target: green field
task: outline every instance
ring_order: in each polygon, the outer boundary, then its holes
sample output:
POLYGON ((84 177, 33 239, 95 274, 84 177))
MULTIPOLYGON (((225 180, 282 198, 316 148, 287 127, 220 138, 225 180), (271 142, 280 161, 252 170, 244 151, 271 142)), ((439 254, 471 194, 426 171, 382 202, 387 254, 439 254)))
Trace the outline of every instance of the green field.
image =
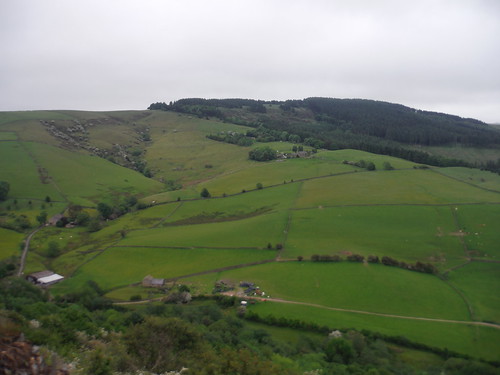
POLYGON ((403 336, 411 340, 435 347, 444 348, 461 353, 489 360, 498 360, 500 351, 500 330, 495 328, 470 326, 461 324, 400 319, 335 311, 314 307, 266 301, 251 307, 251 310, 262 316, 272 315, 311 322, 334 329, 363 329, 374 331, 393 336, 403 336))
POLYGON ((406 160, 355 150, 319 151, 310 157, 262 162, 248 160, 248 151, 265 145, 282 152, 292 151, 292 142, 255 143, 248 148, 207 139, 206 135, 232 131, 243 133, 251 128, 195 116, 159 111, 84 112, 80 111, 38 111, 0 114, 0 180, 11 183, 7 200, 0 202, 0 224, 7 227, 24 214, 32 225, 21 234, 0 227, 0 260, 20 253, 19 244, 37 224, 36 216, 45 210, 49 217, 65 211, 69 204, 81 204, 92 219, 98 217, 97 204, 102 201, 117 207, 132 195, 142 204, 124 207, 122 216, 113 220, 100 220, 100 227, 43 228, 32 239, 24 274, 49 268, 67 278, 51 288, 57 294, 76 292, 91 279, 116 300, 128 300, 138 294, 145 298, 163 295, 137 286, 146 275, 162 278, 180 278, 175 282, 188 284, 193 294, 211 294, 216 280, 255 281, 270 297, 303 304, 265 302, 249 307, 260 314, 290 317, 336 328, 368 329, 488 359, 500 360, 500 329, 445 322, 417 320, 421 318, 500 323, 500 300, 495 292, 500 288, 500 176, 476 169, 424 167, 406 160), (421 262, 434 264, 441 274, 431 275, 371 263, 311 263, 311 254, 346 256, 353 254, 387 256, 409 263, 421 262), (77 124, 85 124, 86 131, 70 131, 85 140, 77 147, 52 134, 50 128, 64 131, 77 124), (128 159, 132 167, 140 159, 152 173, 153 178, 116 164, 128 159), (47 258, 48 243, 55 242, 60 246, 60 256, 47 258), (360 160, 376 164, 373 172, 351 164, 360 160), (106 159, 87 153, 88 146, 105 151, 106 159), (212 196, 203 200, 199 193, 206 187, 212 196), (375 314, 391 314, 409 318, 386 317, 375 314), (173 183, 183 188, 167 192, 173 183), (387 161, 395 170, 383 170, 387 161), (229 270, 223 268, 238 265, 242 267, 229 270), (334 311, 334 307, 353 311, 334 311))
POLYGON ((364 172, 313 180, 305 182, 296 206, 303 208, 334 205, 381 204, 440 204, 490 202, 500 202, 500 197, 498 193, 486 191, 464 183, 453 180, 429 170, 393 170, 395 171, 364 172))
POLYGON ((500 264, 496 263, 491 263, 473 262, 463 267, 448 273, 450 282, 461 290, 471 304, 476 320, 485 321, 500 323, 500 295, 498 292, 500 289, 500 264))
POLYGON ((499 236, 500 230, 500 205, 472 205, 470 206, 462 206, 457 208, 456 212, 459 224, 464 233, 464 240, 470 255, 475 258, 482 258, 488 260, 500 260, 499 236))
POLYGON ((357 253, 365 255, 389 256, 409 262, 423 261, 449 265, 450 264, 463 263, 465 255, 460 242, 455 234, 457 230, 449 207, 403 206, 366 206, 364 207, 340 207, 303 210, 293 211, 284 257, 295 258, 300 254, 307 259, 313 254, 333 254, 346 255, 357 253))
POLYGON ((467 306, 456 292, 437 277, 380 265, 366 265, 346 262, 338 263, 284 262, 278 262, 224 272, 219 277, 226 279, 252 281, 272 298, 311 303, 329 307, 367 311, 368 312, 434 318, 469 320, 467 306))
POLYGON ((78 153, 70 152, 46 145, 31 143, 27 143, 28 149, 32 152, 39 163, 45 166, 49 174, 57 185, 65 194, 68 200, 76 204, 89 205, 94 205, 94 201, 103 196, 111 196, 118 193, 126 193, 133 194, 154 192, 162 189, 162 183, 149 179, 134 171, 117 165, 103 159, 93 156, 78 153))
POLYGON ((13 141, 18 139, 17 136, 18 135, 14 132, 8 132, 0 131, 0 141, 13 141))
POLYGON ((41 180, 39 168, 29 154, 24 143, 14 142, 5 142, 0 145, 0 180, 9 182, 10 186, 9 198, 26 198, 42 200, 48 195, 54 200, 63 200, 63 198, 50 181, 49 179, 41 180))
POLYGON ((223 249, 181 249, 112 247, 106 250, 77 270, 72 278, 59 284, 58 288, 70 289, 89 280, 98 280, 99 285, 105 289, 141 282, 144 277, 148 275, 164 278, 171 278, 218 268, 266 260, 272 258, 273 253, 266 250, 245 250, 237 249, 233 250, 223 249))
POLYGON ((24 235, 20 233, 2 228, 0 228, 0 237, 2 244, 0 247, 0 260, 3 259, 8 258, 12 256, 18 256, 21 250, 20 245, 24 239, 24 235))
POLYGON ((275 244, 283 241, 283 232, 287 223, 288 215, 286 212, 278 212, 265 214, 243 220, 236 220, 217 223, 186 225, 182 226, 170 226, 163 228, 157 228, 146 231, 139 231, 131 232, 121 243, 121 245, 133 246, 198 247, 241 248, 264 248, 269 243, 275 244))
POLYGON ((451 167, 449 168, 441 168, 437 171, 442 174, 469 184, 471 184, 483 189, 489 189, 500 193, 500 175, 488 171, 484 171, 477 169, 457 167, 451 167))

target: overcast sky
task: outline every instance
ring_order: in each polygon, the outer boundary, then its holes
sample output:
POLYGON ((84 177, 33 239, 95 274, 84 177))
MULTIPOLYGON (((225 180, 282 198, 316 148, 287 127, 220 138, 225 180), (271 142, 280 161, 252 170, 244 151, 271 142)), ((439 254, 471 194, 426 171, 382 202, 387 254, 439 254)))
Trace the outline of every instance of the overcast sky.
POLYGON ((176 100, 186 97, 276 99, 300 99, 312 96, 373 99, 399 103, 415 108, 455 114, 491 122, 500 122, 500 0, 157 0, 0 0, 0 110, 57 109, 111 110, 120 109, 145 109, 151 102, 176 100))

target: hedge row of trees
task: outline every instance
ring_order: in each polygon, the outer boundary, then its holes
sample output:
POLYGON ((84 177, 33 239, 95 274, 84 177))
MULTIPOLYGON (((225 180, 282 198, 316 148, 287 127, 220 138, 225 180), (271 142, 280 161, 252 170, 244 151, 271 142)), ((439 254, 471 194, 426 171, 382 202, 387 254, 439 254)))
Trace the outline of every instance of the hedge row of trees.
MULTIPOLYGON (((403 268, 409 270, 424 273, 433 274, 437 274, 437 268, 430 263, 425 263, 418 261, 413 264, 407 263, 403 261, 399 261, 393 258, 384 255, 381 259, 375 255, 369 255, 366 259, 367 263, 382 263, 383 265, 403 268)), ((347 255, 345 259, 338 255, 314 254, 309 258, 313 262, 340 262, 344 260, 351 262, 364 262, 365 258, 363 255, 357 254, 353 254, 347 255)), ((304 257, 300 256, 296 259, 302 261, 304 257)))

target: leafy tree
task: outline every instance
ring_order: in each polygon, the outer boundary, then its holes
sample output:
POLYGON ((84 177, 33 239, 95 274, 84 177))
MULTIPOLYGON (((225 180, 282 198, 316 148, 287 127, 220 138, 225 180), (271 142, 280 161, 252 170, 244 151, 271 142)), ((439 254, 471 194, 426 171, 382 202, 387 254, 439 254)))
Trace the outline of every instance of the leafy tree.
POLYGON ((90 218, 89 214, 85 211, 81 211, 76 217, 76 222, 78 225, 85 226, 89 223, 90 219, 90 218))
POLYGON ((48 203, 52 202, 51 201, 51 200, 50 196, 46 196, 45 198, 45 202, 48 203))
POLYGON ((101 202, 97 205, 97 209, 101 215, 104 219, 108 219, 111 215, 113 212, 113 211, 112 207, 105 203, 101 202))
POLYGON ((383 163, 383 166, 384 170, 393 170, 394 168, 390 163, 386 161, 386 162, 383 163))
POLYGON ((39 224, 40 225, 41 225, 45 224, 48 215, 47 212, 43 211, 36 217, 36 218, 39 224))
POLYGON ((372 162, 368 162, 366 166, 366 169, 370 171, 372 171, 376 169, 376 167, 374 163, 372 162))
POLYGON ((259 189, 263 189, 263 187, 262 182, 261 184, 260 182, 256 184, 256 188, 259 189))
POLYGON ((205 188, 203 188, 200 194, 201 197, 204 198, 210 198, 211 196, 211 195, 207 189, 205 188))
POLYGON ((6 200, 8 194, 10 189, 10 185, 8 182, 4 181, 0 181, 0 201, 2 201, 6 200))
POLYGON ((98 217, 96 217, 91 219, 90 219, 88 223, 88 231, 91 232, 96 232, 100 230, 101 229, 101 225, 100 221, 98 217))
POLYGON ((326 360, 329 362, 334 362, 346 364, 352 363, 353 359, 354 361, 355 352, 350 341, 342 338, 336 338, 328 341, 324 349, 325 353, 326 360))
POLYGON ((141 324, 135 325, 129 330, 125 336, 125 341, 128 352, 140 368, 157 373, 161 373, 167 371, 177 370, 184 366, 190 357, 198 355, 197 348, 202 337, 195 331, 191 325, 177 318, 166 318, 149 317, 141 324))
POLYGON ((60 248, 58 243, 54 241, 50 241, 48 244, 48 246, 46 252, 46 256, 50 258, 54 258, 60 255, 60 248))

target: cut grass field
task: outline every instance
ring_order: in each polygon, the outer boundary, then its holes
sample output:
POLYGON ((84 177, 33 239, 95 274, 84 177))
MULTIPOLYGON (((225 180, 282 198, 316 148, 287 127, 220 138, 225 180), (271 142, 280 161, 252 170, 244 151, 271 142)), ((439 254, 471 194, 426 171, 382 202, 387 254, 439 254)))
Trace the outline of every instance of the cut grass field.
POLYGON ((466 260, 463 248, 456 234, 457 230, 449 207, 403 206, 367 206, 363 207, 339 207, 293 211, 289 233, 283 258, 295 258, 300 255, 308 259, 314 254, 337 254, 345 256, 354 253, 365 255, 389 256, 399 260, 413 263, 417 261, 434 262, 448 266, 462 263, 466 260))
POLYGON ((171 224, 183 220, 187 220, 191 218, 195 224, 197 219, 202 220, 202 216, 214 217, 214 219, 218 216, 221 220, 243 218, 250 215, 257 215, 265 212, 285 210, 290 208, 294 201, 300 187, 300 184, 288 184, 271 189, 264 189, 228 197, 221 199, 207 199, 192 201, 182 202, 178 210, 166 220, 165 224, 171 224))
POLYGON ((98 280, 101 288, 108 289, 140 282, 147 275, 164 278, 171 278, 218 268, 266 260, 273 257, 274 253, 268 250, 214 249, 187 249, 141 248, 113 247, 106 250, 78 269, 72 278, 59 284, 57 289, 64 290, 70 290, 76 288, 89 280, 98 280))
POLYGON ((459 295, 438 277, 381 265, 350 263, 277 262, 223 272, 220 278, 227 279, 252 281, 271 297, 294 301, 311 303, 329 307, 358 310, 369 312, 443 319, 470 320, 466 305, 459 295))
POLYGON ((450 272, 448 276, 451 283, 464 293, 467 299, 471 304, 476 319, 483 321, 495 322, 500 324, 500 295, 498 292, 500 289, 500 263, 494 263, 472 262, 460 268, 450 272))
POLYGON ((437 170, 439 173, 464 182, 484 189, 488 189, 496 191, 500 193, 500 175, 487 171, 483 171, 478 169, 457 167, 452 167, 448 168, 441 168, 437 170))
POLYGON ((266 301, 252 306, 249 309, 264 317, 268 315, 280 316, 290 319, 295 319, 327 326, 332 329, 353 329, 374 331, 393 336, 403 336, 411 340, 435 347, 443 348, 480 358, 498 361, 500 357, 500 330, 496 328, 472 326, 450 323, 400 319, 327 310, 322 308, 266 301))
POLYGON ((296 207, 301 208, 336 205, 379 204, 441 204, 495 202, 500 202, 500 197, 498 193, 485 191, 465 183, 459 182, 429 170, 393 170, 395 171, 363 172, 312 180, 305 182, 296 207))
POLYGON ((288 218, 288 212, 269 213, 241 220, 204 224, 165 227, 142 231, 134 231, 127 235, 120 243, 121 245, 136 246, 194 247, 239 248, 265 248, 268 243, 274 244, 283 242, 284 231, 288 218))
POLYGON ((226 173, 218 178, 207 182, 203 185, 215 195, 230 194, 237 193, 243 190, 251 190, 255 189, 257 183, 261 183, 264 187, 273 185, 277 185, 308 178, 313 178, 319 176, 327 176, 333 174, 351 172, 355 170, 352 166, 327 161, 315 158, 307 159, 299 159, 278 160, 267 162, 262 162, 248 161, 249 165, 245 168, 226 173))

